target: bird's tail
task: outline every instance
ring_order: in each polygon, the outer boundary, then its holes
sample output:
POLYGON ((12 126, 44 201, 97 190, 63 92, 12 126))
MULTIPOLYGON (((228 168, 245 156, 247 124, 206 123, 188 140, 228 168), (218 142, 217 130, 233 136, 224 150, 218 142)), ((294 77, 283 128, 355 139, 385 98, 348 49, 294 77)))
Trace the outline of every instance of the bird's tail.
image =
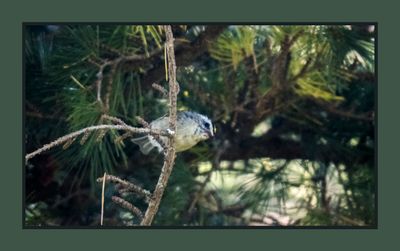
POLYGON ((158 152, 160 152, 162 151, 162 147, 161 146, 152 136, 147 135, 142 137, 134 138, 133 137, 132 142, 136 144, 140 147, 140 151, 144 154, 147 155, 153 148, 157 148, 158 152))

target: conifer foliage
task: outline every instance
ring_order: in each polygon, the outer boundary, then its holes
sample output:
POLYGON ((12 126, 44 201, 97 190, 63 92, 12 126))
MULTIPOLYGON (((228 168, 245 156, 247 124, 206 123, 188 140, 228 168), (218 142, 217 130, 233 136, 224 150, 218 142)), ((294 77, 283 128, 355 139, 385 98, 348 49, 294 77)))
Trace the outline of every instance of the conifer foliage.
MULTIPOLYGON (((152 225, 173 226, 374 226, 376 222, 376 190, 377 170, 375 165, 376 125, 376 26, 369 24, 349 25, 172 25, 179 91, 177 109, 197 111, 211 118, 216 128, 216 137, 176 156, 174 168, 152 225)), ((151 121, 168 113, 168 72, 165 26, 154 25, 96 24, 29 25, 24 26, 25 96, 25 146, 26 155, 69 133, 101 124, 129 126, 148 130, 144 121, 151 121)), ((101 215, 101 185, 95 181, 106 173, 137 185, 146 191, 153 191, 159 178, 164 155, 154 153, 145 157, 129 139, 133 135, 123 130, 98 130, 82 134, 29 159, 25 167, 25 226, 99 226, 101 215)), ((104 198, 104 226, 128 226, 140 224, 141 216, 121 206, 115 197, 121 187, 106 184, 104 198)), ((125 192, 123 198, 139 210, 146 211, 146 200, 125 192)))

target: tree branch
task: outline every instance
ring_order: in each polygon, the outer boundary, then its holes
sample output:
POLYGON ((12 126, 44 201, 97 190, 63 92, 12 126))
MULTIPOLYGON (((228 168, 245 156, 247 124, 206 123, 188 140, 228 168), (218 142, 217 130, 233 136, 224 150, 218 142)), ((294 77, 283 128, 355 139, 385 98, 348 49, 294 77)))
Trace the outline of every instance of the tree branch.
MULTIPOLYGON (((106 181, 110 181, 115 183, 120 184, 125 188, 134 193, 140 196, 140 197, 144 197, 146 201, 149 201, 151 198, 151 193, 148 191, 144 189, 139 186, 127 181, 121 179, 115 176, 106 174, 105 179, 106 181)), ((104 178, 105 177, 101 177, 97 179, 97 182, 103 182, 104 178)))
MULTIPOLYGON (((172 171, 174 165, 175 155, 175 138, 171 137, 168 141, 166 154, 160 176, 155 189, 153 193, 152 199, 150 201, 144 217, 140 225, 146 226, 150 226, 157 212, 168 181, 170 175, 172 171)), ((168 67, 169 87, 169 130, 175 133, 176 131, 176 125, 177 111, 176 107, 177 101, 177 95, 179 88, 176 79, 176 64, 174 50, 174 40, 172 32, 171 26, 165 26, 166 38, 166 47, 168 67)))
POLYGON ((129 202, 117 196, 112 196, 112 198, 113 202, 117 204, 126 209, 127 209, 133 213, 141 220, 143 219, 143 213, 136 207, 129 202))
MULTIPOLYGON (((112 199, 114 202, 136 214, 141 220, 141 225, 147 226, 151 224, 157 212, 168 181, 174 165, 175 155, 175 138, 172 136, 176 133, 177 105, 177 95, 179 91, 179 86, 176 79, 176 65, 174 47, 174 40, 171 26, 165 26, 166 38, 165 48, 167 57, 164 62, 168 65, 169 89, 169 127, 166 131, 153 129, 146 127, 147 122, 140 120, 146 128, 137 128, 129 126, 123 121, 117 118, 109 116, 105 114, 101 117, 101 121, 108 120, 117 124, 113 125, 99 125, 87 127, 61 137, 50 143, 25 156, 26 161, 43 152, 63 143, 68 146, 74 142, 78 136, 83 135, 81 143, 85 142, 91 131, 99 130, 100 134, 98 138, 101 140, 107 130, 115 129, 116 130, 124 130, 127 132, 121 137, 134 133, 146 133, 155 136, 167 136, 168 140, 165 151, 164 163, 156 186, 154 190, 153 194, 129 182, 122 180, 115 176, 105 175, 97 180, 104 183, 107 180, 116 182, 122 185, 124 189, 138 194, 144 197, 148 203, 148 206, 144 217, 141 211, 130 203, 119 197, 113 195, 112 199)), ((116 69, 122 62, 132 60, 142 60, 142 58, 137 56, 121 56, 113 60, 107 61, 100 65, 96 80, 97 94, 97 100, 104 106, 106 113, 109 108, 109 100, 112 82, 112 78, 116 69), (111 75, 108 84, 105 105, 101 100, 101 91, 104 69, 109 66, 112 66, 111 75)), ((157 89, 164 90, 162 88, 157 89)))
POLYGON ((123 130, 134 133, 144 133, 142 134, 148 133, 157 134, 165 136, 171 136, 168 132, 160 130, 155 129, 143 128, 137 128, 126 125, 95 125, 97 126, 92 126, 84 128, 75 132, 71 133, 61 137, 50 143, 45 145, 42 147, 30 153, 25 156, 25 160, 27 161, 35 156, 44 152, 54 147, 62 144, 68 141, 76 139, 76 137, 82 134, 86 134, 92 131, 108 129, 106 130, 123 130))

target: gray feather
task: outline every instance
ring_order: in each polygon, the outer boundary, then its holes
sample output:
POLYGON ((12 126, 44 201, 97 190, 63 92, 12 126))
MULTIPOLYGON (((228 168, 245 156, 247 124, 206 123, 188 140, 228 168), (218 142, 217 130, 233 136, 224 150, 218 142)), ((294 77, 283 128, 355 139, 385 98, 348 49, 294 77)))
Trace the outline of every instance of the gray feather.
POLYGON ((136 138, 133 138, 131 141, 139 146, 142 153, 146 155, 150 153, 156 147, 159 153, 162 149, 162 148, 160 145, 153 137, 147 135, 145 136, 140 137, 136 138))
MULTIPOLYGON (((207 117, 198 113, 187 111, 178 112, 177 117, 177 128, 175 134, 175 148, 176 152, 184 151, 194 146, 199 142, 207 139, 213 136, 213 128, 211 120, 207 117)), ((148 154, 155 148, 157 148, 158 152, 162 152, 163 148, 158 141, 154 139, 154 137, 150 135, 144 136, 132 139, 132 142, 140 146, 140 151, 144 154, 148 154)), ((150 128, 155 129, 166 130, 169 126, 169 117, 166 115, 155 120, 150 123, 150 128)), ((163 136, 160 136, 160 139, 165 145, 168 141, 167 137, 163 136)))

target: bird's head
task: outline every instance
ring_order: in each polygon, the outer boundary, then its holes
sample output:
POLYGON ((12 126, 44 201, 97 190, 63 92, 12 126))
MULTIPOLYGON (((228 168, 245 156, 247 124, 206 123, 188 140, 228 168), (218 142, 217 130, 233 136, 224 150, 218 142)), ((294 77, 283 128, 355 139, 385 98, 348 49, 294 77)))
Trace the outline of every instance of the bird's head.
POLYGON ((182 112, 180 117, 183 124, 193 125, 194 126, 193 131, 193 138, 197 141, 207 140, 208 139, 214 136, 214 129, 213 125, 211 121, 208 117, 198 113, 186 111, 187 112, 182 112))
POLYGON ((204 115, 198 114, 198 122, 197 120, 199 130, 197 130, 198 133, 201 139, 204 140, 214 137, 214 128, 212 123, 210 119, 204 115))

